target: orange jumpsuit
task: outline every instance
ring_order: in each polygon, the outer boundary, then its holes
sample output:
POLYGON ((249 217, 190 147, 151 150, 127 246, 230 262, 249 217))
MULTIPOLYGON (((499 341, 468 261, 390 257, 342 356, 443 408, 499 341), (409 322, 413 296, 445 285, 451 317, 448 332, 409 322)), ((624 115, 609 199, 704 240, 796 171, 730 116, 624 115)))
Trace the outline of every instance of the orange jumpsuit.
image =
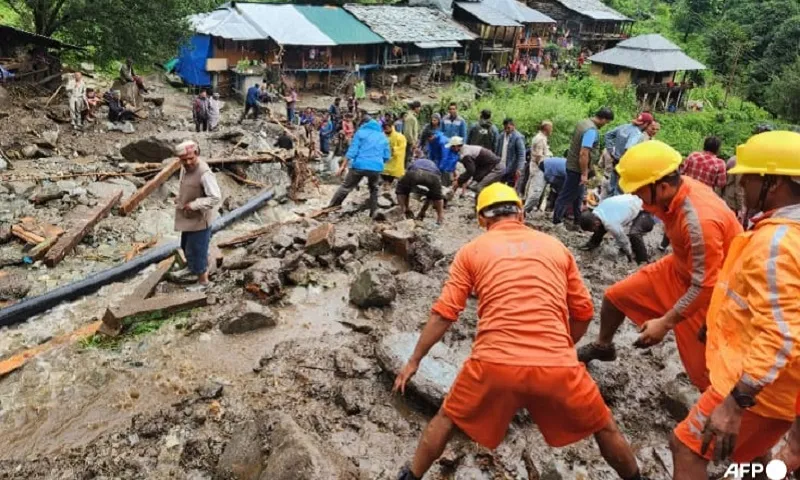
POLYGON ((432 310, 445 319, 456 321, 473 289, 479 297, 477 332, 470 357, 464 364, 443 405, 444 412, 457 426, 475 441, 489 448, 495 448, 501 442, 514 415, 521 408, 527 408, 548 443, 554 446, 568 445, 591 435, 608 425, 612 417, 600 394, 599 389, 578 359, 570 333, 570 320, 588 322, 594 317, 592 300, 572 255, 564 245, 551 236, 532 230, 516 220, 504 220, 492 226, 490 230, 463 247, 456 256, 450 270, 450 276, 432 310))
POLYGON ((681 360, 692 383, 703 392, 708 387, 709 381, 705 358, 705 347, 697 338, 699 331, 705 322, 707 309, 718 274, 731 242, 742 230, 733 213, 721 199, 708 187, 684 175, 683 182, 667 210, 647 208, 664 222, 666 234, 671 241, 673 253, 646 267, 609 288, 606 293, 606 298, 640 327, 646 321, 661 317, 673 308, 684 318, 675 328, 676 341, 681 360))
POLYGON ((708 312, 707 355, 711 386, 702 396, 689 415, 675 430, 678 440, 700 455, 701 433, 706 420, 713 410, 739 381, 762 389, 756 398, 756 405, 744 412, 733 458, 737 462, 747 462, 768 452, 788 430, 796 415, 796 401, 800 392, 800 204, 775 211, 770 217, 758 220, 754 229, 737 237, 732 245, 714 292, 708 312))

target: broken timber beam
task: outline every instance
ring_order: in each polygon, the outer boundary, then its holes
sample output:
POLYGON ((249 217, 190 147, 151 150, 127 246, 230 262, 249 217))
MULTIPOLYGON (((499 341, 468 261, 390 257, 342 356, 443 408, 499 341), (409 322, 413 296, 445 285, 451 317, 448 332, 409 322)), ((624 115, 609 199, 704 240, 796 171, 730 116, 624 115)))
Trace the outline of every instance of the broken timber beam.
POLYGON ((144 300, 150 296, 174 263, 174 257, 171 256, 159 263, 155 271, 151 273, 148 277, 139 284, 131 295, 126 297, 134 303, 140 300, 144 300))
POLYGON ((107 199, 101 204, 88 214, 86 218, 70 229, 67 233, 60 237, 58 242, 49 250, 44 259, 45 264, 51 268, 58 264, 92 229, 101 219, 108 215, 112 208, 118 203, 124 193, 120 190, 118 193, 107 199))
POLYGON ((11 228, 11 233, 15 236, 23 240, 28 243, 35 245, 38 245, 45 241, 44 237, 28 231, 18 225, 13 225, 11 228))
POLYGON ((177 159, 164 168, 154 177, 122 204, 119 210, 121 215, 125 216, 132 212, 146 197, 167 180, 181 168, 181 161, 177 159))
POLYGON ((37 245, 29 251, 27 255, 24 256, 24 261, 31 263, 35 262, 42 259, 47 253, 57 242, 61 235, 57 235, 46 239, 42 242, 37 245))
POLYGON ((28 360, 41 354, 52 350, 62 345, 70 343, 89 337, 97 332, 102 325, 102 321, 96 321, 72 332, 54 338, 48 341, 14 355, 0 362, 0 377, 16 370, 24 365, 28 360))
POLYGON ((218 248, 228 248, 244 244, 261 236, 275 231, 281 224, 279 223, 275 223, 259 228, 248 233, 217 244, 218 248))
POLYGON ((125 320, 141 315, 156 314, 161 316, 192 308, 206 306, 208 302, 206 294, 201 292, 188 292, 175 295, 162 295, 136 302, 125 301, 123 305, 113 308, 108 308, 103 317, 103 325, 100 330, 101 333, 112 336, 118 335, 123 329, 125 320))

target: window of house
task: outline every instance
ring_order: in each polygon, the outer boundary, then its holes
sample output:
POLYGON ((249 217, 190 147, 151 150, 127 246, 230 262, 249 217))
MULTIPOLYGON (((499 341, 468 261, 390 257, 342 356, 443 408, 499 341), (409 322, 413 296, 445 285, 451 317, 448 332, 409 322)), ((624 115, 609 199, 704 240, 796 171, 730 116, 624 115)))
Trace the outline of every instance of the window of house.
POLYGON ((603 64, 602 70, 602 74, 612 76, 617 76, 620 72, 620 67, 615 65, 603 64))

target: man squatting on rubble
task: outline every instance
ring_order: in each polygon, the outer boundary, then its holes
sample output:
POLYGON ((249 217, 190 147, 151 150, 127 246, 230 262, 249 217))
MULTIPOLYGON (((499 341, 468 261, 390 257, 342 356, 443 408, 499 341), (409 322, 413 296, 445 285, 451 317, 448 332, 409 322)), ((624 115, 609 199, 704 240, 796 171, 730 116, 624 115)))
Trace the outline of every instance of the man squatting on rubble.
POLYGON ((176 201, 175 230, 181 232, 181 247, 186 257, 188 265, 188 271, 176 272, 176 276, 184 278, 195 275, 198 284, 202 287, 209 285, 208 256, 212 222, 218 217, 217 207, 221 200, 221 193, 214 174, 206 163, 198 157, 199 153, 198 145, 193 141, 187 141, 178 145, 175 152, 182 164, 178 196, 176 201))
POLYGON ((504 170, 501 164, 501 159, 489 149, 476 145, 464 145, 462 137, 455 136, 451 138, 448 143, 448 147, 455 153, 459 155, 459 161, 463 164, 465 171, 453 181, 452 187, 454 191, 461 187, 461 195, 465 194, 467 188, 471 182, 477 183, 477 192, 479 193, 489 185, 502 180, 504 170))
POLYGON ((513 187, 495 182, 480 193, 476 209, 480 225, 488 231, 460 249, 453 262, 449 277, 411 357, 396 379, 393 389, 404 393, 407 382, 416 372, 423 358, 442 337, 464 309, 471 292, 476 292, 479 300, 477 333, 470 357, 463 365, 441 408, 425 429, 411 465, 402 469, 399 480, 420 479, 442 453, 455 427, 483 446, 493 449, 500 444, 517 409, 527 408, 549 446, 566 446, 593 434, 605 459, 624 480, 642 479, 633 451, 619 430, 595 383, 577 357, 574 346, 586 331, 593 316, 592 300, 570 251, 558 239, 524 226, 522 202, 513 187))
POLYGON ((585 231, 594 233, 587 244, 583 245, 580 249, 586 251, 594 250, 602 244, 602 240, 607 232, 611 233, 621 251, 625 254, 629 261, 635 260, 638 264, 648 263, 649 259, 643 236, 653 230, 655 223, 651 214, 642 209, 642 200, 634 195, 626 194, 607 198, 600 202, 594 210, 582 212, 580 226, 585 231))

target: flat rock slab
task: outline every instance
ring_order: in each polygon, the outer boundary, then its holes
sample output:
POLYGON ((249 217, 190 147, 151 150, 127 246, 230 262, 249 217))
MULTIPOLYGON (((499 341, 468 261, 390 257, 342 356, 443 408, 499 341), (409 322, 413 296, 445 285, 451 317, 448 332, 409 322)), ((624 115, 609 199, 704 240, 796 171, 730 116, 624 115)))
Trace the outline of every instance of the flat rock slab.
POLYGON ((267 327, 274 327, 276 324, 276 315, 267 307, 252 301, 244 301, 234 306, 225 316, 220 323, 220 330, 225 334, 240 334, 267 327))
POLYGON ((349 294, 350 301, 356 305, 363 308, 370 307, 382 307, 390 305, 397 295, 397 285, 394 275, 387 270, 379 267, 370 267, 363 270, 354 281, 351 286, 349 294))
MULTIPOLYGON (((469 351, 454 350, 441 343, 437 343, 423 360, 418 371, 410 381, 409 386, 427 402, 435 406, 440 405, 455 379, 462 363, 468 357, 469 351)), ((376 356, 381 366, 385 370, 397 375, 411 356, 419 338, 419 333, 402 332, 389 334, 383 337, 376 348, 376 356)))

